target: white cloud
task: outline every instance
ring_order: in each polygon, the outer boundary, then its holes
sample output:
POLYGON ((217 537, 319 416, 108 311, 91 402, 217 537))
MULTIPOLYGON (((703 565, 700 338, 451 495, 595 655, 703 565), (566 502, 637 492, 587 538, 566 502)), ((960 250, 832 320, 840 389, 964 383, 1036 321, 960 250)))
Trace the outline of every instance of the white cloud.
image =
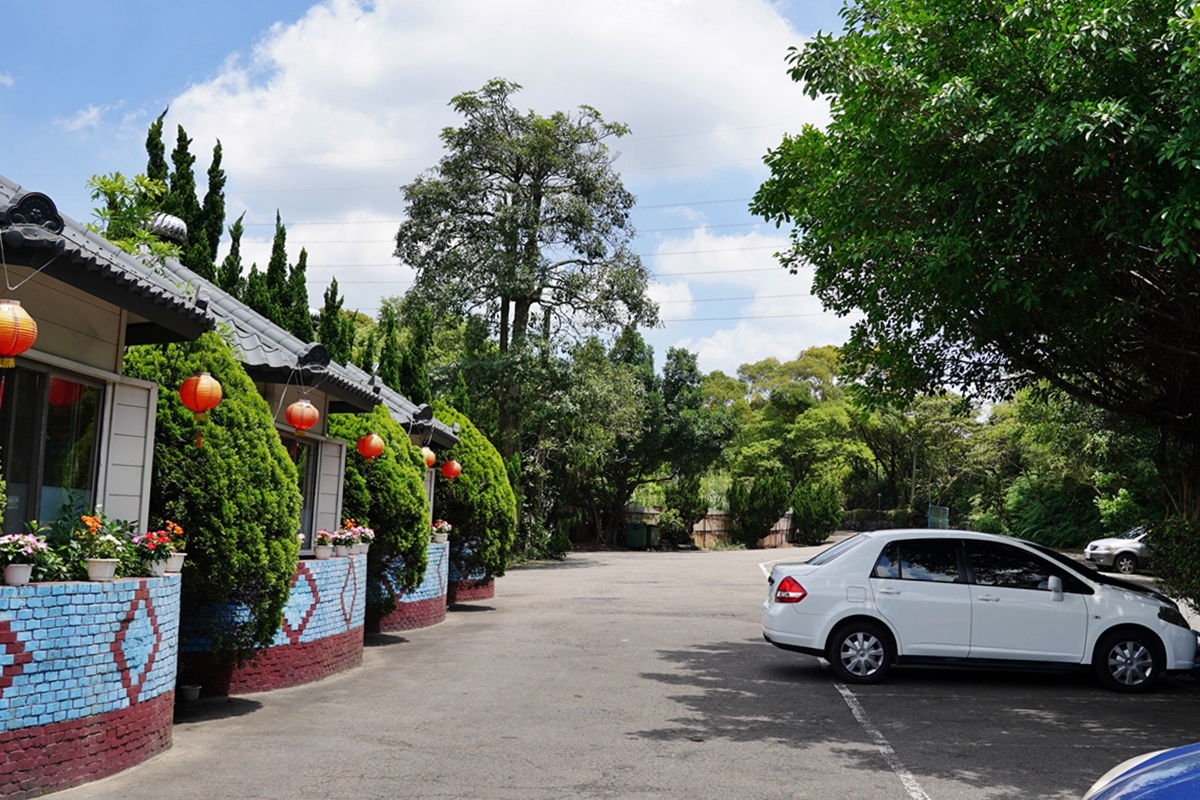
POLYGON ((780 266, 773 253, 786 249, 789 240, 772 229, 770 234, 755 231, 741 235, 720 235, 703 228, 686 237, 662 241, 653 260, 655 273, 686 284, 688 298, 696 297, 683 314, 672 303, 661 306, 661 316, 668 324, 648 337, 659 351, 674 345, 699 353, 700 368, 705 371, 720 370, 732 375, 739 365, 770 357, 791 359, 808 347, 845 342, 852 319, 843 319, 824 311, 819 299, 811 294, 812 268, 792 275, 780 266))
MULTIPOLYGON (((787 75, 784 57, 801 40, 769 0, 505 0, 375 0, 325 0, 294 24, 273 26, 247 56, 227 58, 213 79, 192 86, 171 101, 169 124, 182 123, 194 139, 198 175, 215 140, 223 142, 229 207, 249 209, 248 222, 269 222, 280 208, 289 227, 289 253, 294 260, 301 244, 309 250, 310 302, 320 304, 317 292, 335 273, 349 305, 373 313, 380 297, 404 292, 412 273, 394 265, 392 240, 403 205, 398 189, 441 156, 439 130, 458 121, 447 105, 450 98, 499 76, 524 85, 514 103, 544 113, 591 104, 608 119, 629 124, 633 135, 612 142, 624 180, 635 192, 659 191, 690 200, 738 197, 763 176, 762 154, 804 123, 825 124, 829 113, 825 104, 808 100, 787 75), (362 225, 300 226, 295 221, 370 221, 362 225), (737 189, 720 188, 731 173, 741 178, 737 189)), ((654 269, 665 275, 650 291, 660 300, 700 300, 701 290, 767 294, 798 285, 770 258, 779 236, 720 237, 701 231, 688 239, 662 241, 658 252, 742 246, 768 249, 654 257, 654 269), (667 273, 732 267, 773 267, 765 273, 671 276, 667 273)), ((652 333, 722 348, 721 332, 711 325, 668 327, 652 333)), ((265 265, 269 253, 270 227, 248 228, 259 242, 244 241, 245 262, 265 265)), ((709 317, 709 302, 664 304, 663 316, 709 317)), ((681 208, 667 213, 698 221, 698 213, 681 208)))
POLYGON ((107 106, 95 106, 90 104, 86 107, 78 111, 71 118, 56 120, 56 124, 68 131, 73 132, 89 128, 95 128, 100 125, 103 115, 111 107, 107 106))
POLYGON ((15 85, 15 81, 11 74, 7 73, 0 73, 0 85, 10 88, 15 85))

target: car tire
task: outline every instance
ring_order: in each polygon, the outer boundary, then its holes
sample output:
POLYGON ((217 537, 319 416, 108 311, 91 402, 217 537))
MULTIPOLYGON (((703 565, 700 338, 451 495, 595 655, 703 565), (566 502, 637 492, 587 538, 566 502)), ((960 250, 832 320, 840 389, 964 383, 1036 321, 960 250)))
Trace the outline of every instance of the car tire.
POLYGON ((1098 641, 1093 662, 1093 667, 1100 682, 1110 690, 1126 693, 1150 692, 1165 668, 1165 652, 1159 639, 1148 631, 1133 629, 1123 629, 1106 634, 1098 641))
POLYGON ((879 624, 865 620, 846 624, 835 630, 827 645, 826 657, 838 679, 846 683, 863 684, 877 683, 885 677, 896 657, 896 650, 889 632, 879 624))
POLYGON ((1134 574, 1138 567, 1138 560, 1135 555, 1128 553, 1123 553, 1116 556, 1113 564, 1115 571, 1125 575, 1134 574))

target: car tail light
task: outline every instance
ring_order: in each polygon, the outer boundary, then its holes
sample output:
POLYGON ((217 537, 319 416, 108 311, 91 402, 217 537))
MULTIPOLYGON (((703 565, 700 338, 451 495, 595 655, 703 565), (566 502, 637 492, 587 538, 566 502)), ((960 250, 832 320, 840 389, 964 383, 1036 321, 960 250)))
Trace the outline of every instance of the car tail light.
POLYGON ((778 603, 797 603, 804 599, 807 595, 806 591, 792 576, 786 576, 780 583, 775 593, 774 600, 778 603))

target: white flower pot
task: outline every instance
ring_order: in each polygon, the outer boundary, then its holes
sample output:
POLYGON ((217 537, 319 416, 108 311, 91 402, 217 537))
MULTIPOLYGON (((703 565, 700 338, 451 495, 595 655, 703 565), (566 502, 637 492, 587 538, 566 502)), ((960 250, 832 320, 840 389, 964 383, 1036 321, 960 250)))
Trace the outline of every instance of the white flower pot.
POLYGON ((448 533, 432 533, 431 539, 433 543, 446 543, 448 540, 448 533))
POLYGON ((88 574, 89 580, 100 582, 110 582, 115 580, 117 568, 120 562, 119 559, 112 559, 92 558, 86 560, 88 574))
POLYGON ((31 564, 18 564, 14 563, 6 566, 4 570, 4 583, 11 586, 20 586, 27 585, 30 581, 33 565, 31 564))
POLYGON ((346 545, 335 545, 334 547, 335 555, 339 557, 346 557, 350 555, 350 547, 346 545))
POLYGON ((150 562, 146 562, 147 569, 152 577, 162 577, 166 574, 167 568, 167 561, 152 561, 150 562))
POLYGON ((316 545, 314 548, 314 554, 316 559, 321 560, 329 559, 333 553, 333 546, 329 545, 316 545))
POLYGON ((181 572, 185 561, 186 553, 177 551, 172 553, 171 557, 166 563, 166 572, 171 573, 176 573, 181 572))

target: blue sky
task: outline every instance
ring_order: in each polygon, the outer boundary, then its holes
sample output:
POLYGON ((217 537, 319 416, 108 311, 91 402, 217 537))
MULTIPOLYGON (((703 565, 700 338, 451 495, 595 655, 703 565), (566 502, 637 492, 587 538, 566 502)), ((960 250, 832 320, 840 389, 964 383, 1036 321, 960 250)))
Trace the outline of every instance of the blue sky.
POLYGON ((651 288, 666 324, 645 333, 660 360, 669 345, 699 352, 701 369, 733 372, 739 364, 771 356, 788 360, 807 347, 844 341, 849 322, 825 313, 809 293, 810 275, 789 276, 772 259, 786 236, 749 215, 746 202, 767 175, 760 158, 787 132, 828 119, 825 104, 808 100, 786 76, 785 51, 819 30, 839 30, 841 0, 508 0, 380 0, 376 3, 207 0, 203 3, 62 0, 49 4, 13 4, 6 8, 6 28, 17 31, 0 54, 0 173, 31 190, 46 192, 67 215, 86 222, 92 212, 84 181, 94 173, 145 171, 145 128, 168 104, 168 150, 178 123, 192 136, 200 181, 217 137, 224 147, 229 220, 246 212, 246 259, 265 263, 276 208, 289 228, 289 254, 309 251, 310 300, 314 306, 335 275, 350 307, 373 314, 381 296, 402 294, 412 275, 392 258, 390 239, 403 210, 398 188, 439 158, 438 129, 456 121, 445 105, 451 96, 500 76, 524 85, 515 102, 543 113, 587 104, 632 127, 632 135, 613 143, 626 185, 637 195, 637 249, 656 278, 651 288))

